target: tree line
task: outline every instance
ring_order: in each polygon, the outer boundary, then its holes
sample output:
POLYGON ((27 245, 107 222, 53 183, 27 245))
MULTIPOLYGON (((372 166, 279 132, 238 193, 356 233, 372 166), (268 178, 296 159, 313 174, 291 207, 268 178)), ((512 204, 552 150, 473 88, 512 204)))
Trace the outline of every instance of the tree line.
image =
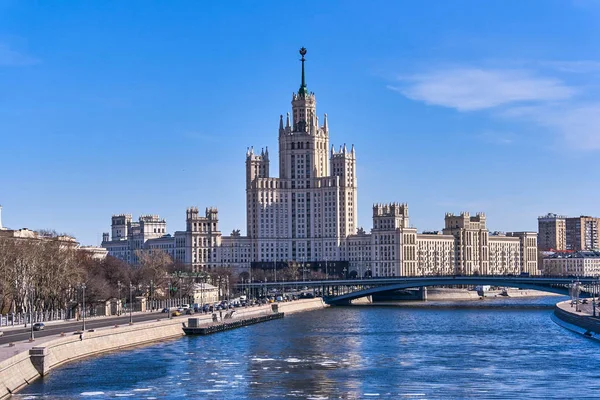
POLYGON ((90 305, 113 298, 128 299, 131 286, 133 296, 144 296, 151 299, 179 298, 192 295, 194 282, 206 282, 218 287, 219 292, 223 293, 235 284, 236 280, 229 269, 219 268, 204 272, 193 273, 189 266, 173 262, 169 255, 160 251, 137 251, 138 265, 131 265, 119 259, 109 256, 104 259, 96 259, 90 253, 67 242, 57 240, 57 237, 46 236, 42 239, 16 238, 0 237, 0 314, 62 310, 78 307, 83 299, 83 285, 85 285, 85 301, 90 305))

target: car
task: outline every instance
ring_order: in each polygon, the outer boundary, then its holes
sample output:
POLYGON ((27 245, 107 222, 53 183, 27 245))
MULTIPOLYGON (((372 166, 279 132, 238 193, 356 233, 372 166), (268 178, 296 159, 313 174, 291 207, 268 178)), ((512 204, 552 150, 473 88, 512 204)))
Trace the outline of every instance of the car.
POLYGON ((171 316, 180 316, 181 314, 182 313, 178 310, 174 310, 171 314, 171 316))
POLYGON ((202 308, 203 312, 207 312, 210 311, 211 306, 207 304, 205 304, 202 308))
POLYGON ((163 308, 161 312, 164 313, 168 313, 169 312, 169 308, 163 308))
POLYGON ((33 330, 35 331, 39 331, 44 330, 45 326, 45 324, 41 322, 38 322, 33 324, 33 330))
POLYGON ((190 305, 188 304, 182 304, 180 308, 184 310, 191 308, 190 307, 190 305))
POLYGON ((277 296, 276 299, 277 302, 283 302, 284 300, 282 296, 277 296))
POLYGON ((185 314, 188 315, 192 315, 194 314, 194 310, 193 310, 190 308, 186 309, 185 310, 185 314))

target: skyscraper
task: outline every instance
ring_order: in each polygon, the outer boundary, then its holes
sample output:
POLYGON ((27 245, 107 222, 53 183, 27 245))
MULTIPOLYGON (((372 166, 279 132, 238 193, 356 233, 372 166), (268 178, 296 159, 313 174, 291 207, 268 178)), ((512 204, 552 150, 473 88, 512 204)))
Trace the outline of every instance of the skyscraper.
POLYGON ((283 260, 303 261, 338 260, 342 258, 344 241, 348 236, 356 233, 357 201, 356 157, 354 147, 349 150, 345 144, 336 151, 329 141, 329 127, 326 113, 321 126, 317 116, 315 94, 307 90, 305 74, 306 48, 301 48, 300 52, 302 67, 300 90, 292 94, 292 114, 287 113, 286 121, 280 114, 279 127, 279 177, 270 177, 270 161, 268 148, 256 154, 253 148, 248 149, 246 156, 247 234, 252 242, 254 260, 259 262, 283 260))

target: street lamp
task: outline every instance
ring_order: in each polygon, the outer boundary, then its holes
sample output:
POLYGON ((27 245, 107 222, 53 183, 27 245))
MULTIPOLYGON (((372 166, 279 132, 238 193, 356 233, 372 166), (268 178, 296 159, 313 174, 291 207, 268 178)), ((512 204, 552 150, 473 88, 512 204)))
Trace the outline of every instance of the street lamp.
POLYGON ((120 316, 121 314, 122 309, 122 305, 121 290, 122 284, 119 279, 119 281, 117 283, 118 288, 118 292, 117 311, 117 315, 120 316))
POLYGON ((82 288, 82 304, 83 302, 82 310, 83 312, 82 317, 83 315, 82 322, 82 331, 86 331, 84 330, 86 329, 85 324, 86 308, 85 303, 85 291, 86 287, 85 283, 82 283, 80 287, 82 288))
POLYGON ((34 341, 35 340, 34 333, 33 324, 34 326, 33 319, 33 286, 29 286, 30 300, 30 341, 34 341))
POLYGON ((154 307, 152 295, 153 284, 153 280, 150 280, 149 291, 148 295, 148 300, 150 304, 151 311, 154 311, 154 307))
POLYGON ((130 325, 133 324, 132 315, 132 305, 133 307, 132 298, 133 285, 130 280, 129 291, 130 296, 129 312, 130 316, 129 323, 130 325))

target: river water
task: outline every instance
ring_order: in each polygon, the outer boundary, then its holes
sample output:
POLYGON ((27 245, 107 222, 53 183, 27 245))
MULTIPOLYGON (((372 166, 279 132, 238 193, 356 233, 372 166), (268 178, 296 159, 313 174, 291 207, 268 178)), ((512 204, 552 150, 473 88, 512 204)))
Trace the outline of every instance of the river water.
POLYGON ((552 305, 562 299, 557 297, 521 299, 496 299, 477 302, 429 302, 426 306, 356 307, 333 308, 291 315, 283 319, 204 337, 190 337, 75 362, 52 372, 20 392, 17 398, 71 399, 76 398, 98 399, 124 397, 146 399, 294 399, 363 399, 382 398, 451 399, 600 398, 600 344, 564 330, 551 321, 552 305))

